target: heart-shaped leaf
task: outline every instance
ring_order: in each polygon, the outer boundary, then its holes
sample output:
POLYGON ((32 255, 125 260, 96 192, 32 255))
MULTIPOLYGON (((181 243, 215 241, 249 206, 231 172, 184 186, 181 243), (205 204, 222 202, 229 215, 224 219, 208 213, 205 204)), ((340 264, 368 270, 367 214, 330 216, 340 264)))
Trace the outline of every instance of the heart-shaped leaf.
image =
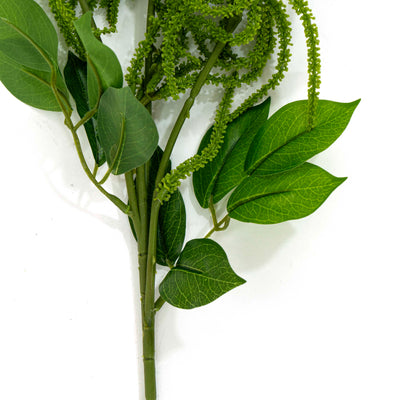
MULTIPOLYGON (((87 62, 81 60, 70 51, 68 54, 68 60, 64 70, 65 81, 68 89, 75 101, 78 113, 81 118, 90 110, 88 94, 87 71, 87 62)), ((84 126, 93 155, 97 164, 100 165, 104 164, 105 160, 105 155, 98 138, 97 125, 97 121, 93 118, 87 122, 86 122, 84 126)))
MULTIPOLYGON (((20 65, 0 52, 0 80, 11 93, 17 98, 24 103, 39 109, 50 111, 61 111, 59 105, 51 87, 51 71, 39 71, 20 65)), ((67 105, 68 92, 61 75, 58 70, 57 77, 57 86, 61 100, 67 105)))
MULTIPOLYGON (((248 149, 256 133, 267 122, 270 104, 270 97, 261 104, 251 108, 243 114, 228 124, 223 143, 218 155, 201 169, 193 173, 193 184, 196 197, 199 203, 204 208, 208 208, 210 197, 213 196, 213 203, 217 203, 220 200, 240 182, 246 175, 244 171, 244 163, 248 149)), ((204 136, 201 142, 198 151, 198 155, 208 145, 212 133, 213 127, 211 127, 204 136)))
POLYGON ((320 100, 318 104, 315 127, 309 130, 307 114, 308 106, 307 101, 298 101, 287 104, 274 114, 257 134, 250 147, 245 164, 245 169, 248 174, 266 175, 276 173, 296 167, 327 148, 340 136, 348 124, 352 115, 360 100, 350 103, 340 103, 324 100, 320 100))
POLYGON ((99 91, 97 77, 99 77, 102 93, 109 87, 121 88, 123 83, 123 76, 121 67, 117 57, 111 49, 98 40, 94 36, 91 25, 92 17, 92 13, 88 12, 73 23, 86 51, 88 60, 88 87, 90 108, 93 108, 98 99, 99 91))
POLYGON ((135 97, 128 86, 120 89, 109 87, 101 98, 98 113, 98 130, 100 143, 105 152, 106 159, 110 167, 113 166, 113 174, 123 174, 143 164, 150 159, 157 146, 158 140, 158 132, 153 120, 146 109, 135 97))
POLYGON ((2 0, 0 3, 0 51, 19 64, 34 70, 41 71, 50 71, 49 61, 52 65, 57 66, 58 40, 56 32, 50 20, 40 6, 34 0, 2 0))
POLYGON ((202 306, 208 304, 227 292, 246 282, 241 278, 235 274, 230 265, 226 254, 220 245, 209 239, 194 239, 187 243, 180 256, 175 267, 170 270, 160 285, 160 294, 163 299, 172 305, 179 308, 188 309, 202 306))
POLYGON ((346 178, 336 178, 321 168, 312 164, 306 163, 296 168, 277 174, 262 176, 252 175, 242 182, 234 191, 228 201, 227 208, 230 217, 241 221, 262 224, 274 224, 289 220, 302 218, 314 212, 327 198, 346 178))

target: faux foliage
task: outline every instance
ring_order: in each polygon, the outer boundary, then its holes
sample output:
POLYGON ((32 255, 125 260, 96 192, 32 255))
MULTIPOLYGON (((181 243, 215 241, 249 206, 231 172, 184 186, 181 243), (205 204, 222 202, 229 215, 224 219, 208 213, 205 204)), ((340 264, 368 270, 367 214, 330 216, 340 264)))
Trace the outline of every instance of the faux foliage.
POLYGON ((146 400, 156 400, 155 347, 154 343, 156 314, 166 302, 175 307, 189 309, 206 305, 245 282, 231 267, 236 264, 210 235, 228 228, 230 219, 259 224, 273 224, 305 217, 314 212, 344 180, 308 162, 310 158, 326 149, 342 134, 359 102, 341 103, 319 99, 321 65, 318 32, 312 12, 305 0, 245 0, 204 2, 200 0, 148 0, 145 37, 136 48, 124 79, 121 65, 114 51, 102 42, 102 35, 124 29, 118 23, 120 0, 49 0, 49 7, 65 41, 61 42, 51 21, 35 0, 0 0, 0 79, 12 94, 27 105, 41 109, 63 113, 66 127, 70 130, 81 165, 91 183, 129 219, 133 234, 132 239, 137 240, 143 337, 144 383, 146 400), (288 7, 292 8, 302 22, 307 48, 308 93, 305 100, 292 101, 270 116, 271 95, 285 77, 291 58, 292 33, 288 7), (204 85, 213 85, 223 92, 211 127, 204 127, 205 134, 199 141, 198 152, 172 168, 171 158, 175 144, 204 85), (210 211, 211 229, 205 238, 186 238, 187 217, 185 204, 179 189, 180 183, 193 173, 193 191, 200 206, 210 211), (162 150, 159 145, 159 135, 152 113, 152 103, 178 100, 182 96, 185 100, 162 150), (232 107, 238 89, 258 83, 267 66, 272 69, 270 76, 237 107, 232 107), (114 175, 123 175, 126 185, 126 194, 109 193, 103 184, 114 175), (162 265, 170 269, 159 286, 160 297, 156 298, 155 273, 162 265), (69 48, 66 66, 59 67, 58 49, 63 42, 69 48), (94 161, 82 151, 81 141, 84 131, 90 146, 94 161), (226 215, 218 221, 216 208, 225 197, 226 215), (104 13, 108 26, 97 27, 97 13, 104 13))

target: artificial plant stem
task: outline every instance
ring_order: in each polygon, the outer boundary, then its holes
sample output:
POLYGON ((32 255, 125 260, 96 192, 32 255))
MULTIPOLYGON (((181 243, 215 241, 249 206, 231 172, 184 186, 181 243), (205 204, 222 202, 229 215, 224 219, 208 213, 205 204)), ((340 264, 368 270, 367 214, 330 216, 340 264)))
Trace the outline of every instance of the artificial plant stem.
POLYGON ((229 226, 230 218, 229 214, 228 214, 223 218, 215 225, 213 227, 205 236, 204 238, 209 238, 213 233, 217 231, 221 231, 225 230, 229 226))
POLYGON ((144 302, 145 292, 146 271, 147 259, 148 235, 148 202, 147 189, 145 165, 144 165, 137 168, 136 181, 137 183, 138 203, 140 218, 140 228, 138 246, 139 267, 140 279, 141 300, 144 302))
POLYGON ((88 4, 86 0, 79 0, 79 3, 82 9, 83 14, 90 11, 89 5, 88 4))
POLYGON ((135 185, 133 177, 134 173, 134 170, 125 173, 125 181, 128 195, 129 203, 129 208, 130 212, 129 216, 132 220, 136 235, 139 240, 140 226, 140 219, 136 194, 135 185))
POLYGON ((127 213, 128 211, 128 206, 122 200, 108 192, 99 184, 88 166, 82 150, 79 138, 77 132, 77 128, 73 124, 72 120, 71 120, 69 111, 65 108, 59 95, 56 85, 56 72, 52 64, 50 64, 51 70, 51 82, 52 90, 61 109, 64 115, 66 124, 70 130, 72 134, 76 150, 82 167, 84 171, 90 180, 100 192, 104 195, 119 208, 122 212, 127 213))
MULTIPOLYGON (((185 102, 173 128, 170 135, 162 157, 160 163, 155 182, 156 189, 166 173, 168 163, 173 149, 182 127, 187 117, 194 102, 202 87, 206 82, 209 74, 226 44, 222 42, 217 42, 214 49, 197 79, 190 93, 189 97, 185 102)), ((155 274, 157 232, 158 216, 161 203, 157 200, 152 200, 149 229, 149 237, 147 259, 146 278, 145 301, 145 309, 144 314, 146 323, 153 324, 154 310, 155 274)), ((241 17, 232 17, 229 21, 226 30, 229 32, 233 32, 241 20, 241 17)))
MULTIPOLYGON (((185 102, 172 130, 170 135, 162 157, 156 179, 155 187, 157 188, 165 174, 170 157, 173 149, 182 127, 186 119, 189 115, 190 110, 193 105, 195 100, 206 81, 211 70, 215 64, 219 56, 226 45, 224 42, 217 42, 214 49, 198 77, 192 89, 188 98, 185 102)), ((229 32, 233 32, 241 20, 241 17, 232 17, 226 29, 229 32)))
POLYGON ((145 390, 145 396, 146 400, 156 400, 156 387, 155 364, 155 357, 154 359, 155 351, 154 324, 150 326, 143 324, 143 358, 144 368, 145 390))

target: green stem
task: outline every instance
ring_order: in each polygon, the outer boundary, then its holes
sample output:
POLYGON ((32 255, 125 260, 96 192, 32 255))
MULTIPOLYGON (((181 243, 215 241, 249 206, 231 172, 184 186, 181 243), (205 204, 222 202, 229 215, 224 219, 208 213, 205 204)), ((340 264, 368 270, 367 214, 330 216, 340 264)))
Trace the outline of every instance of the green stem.
MULTIPOLYGON (((201 89, 206 82, 209 74, 226 44, 222 42, 217 42, 214 49, 198 77, 192 89, 188 98, 185 102, 173 128, 170 135, 161 160, 155 182, 155 188, 157 188, 166 172, 169 160, 173 149, 182 127, 186 119, 189 115, 190 110, 201 89)), ((151 208, 149 230, 148 255, 147 261, 145 299, 145 309, 144 314, 146 323, 152 326, 154 314, 155 273, 157 233, 158 216, 161 204, 158 200, 153 200, 151 208)), ((241 17, 232 17, 228 22, 226 28, 227 32, 233 32, 241 20, 241 17)))
POLYGON ((140 235, 139 237, 140 229, 140 219, 137 200, 134 179, 133 180, 134 169, 125 174, 125 179, 128 196, 130 213, 129 216, 132 220, 136 235, 139 241, 140 235))
POLYGON ((213 227, 207 234, 204 238, 209 238, 214 232, 218 231, 222 231, 228 228, 230 220, 230 217, 228 213, 227 215, 218 222, 213 227))
POLYGON ((155 348, 154 325, 148 326, 143 322, 143 357, 144 369, 145 391, 145 396, 146 400, 156 400, 156 386, 155 363, 155 348))
POLYGON ((89 11, 90 11, 90 9, 86 0, 79 0, 79 3, 82 9, 82 12, 85 13, 89 11))
POLYGON ((163 298, 159 297, 156 301, 154 307, 154 311, 157 312, 160 310, 165 303, 165 300, 163 298))
MULTIPOLYGON (((128 206, 120 199, 116 196, 108 192, 99 184, 88 166, 82 150, 79 138, 77 134, 77 128, 73 124, 72 120, 71 120, 69 111, 64 107, 62 100, 59 95, 56 85, 56 81, 57 77, 55 68, 50 64, 51 70, 51 84, 53 92, 62 111, 64 115, 66 124, 70 130, 72 134, 76 150, 82 167, 87 176, 97 189, 119 208, 122 212, 127 213, 128 211, 128 206)), ((80 126, 79 122, 76 126, 80 126)))

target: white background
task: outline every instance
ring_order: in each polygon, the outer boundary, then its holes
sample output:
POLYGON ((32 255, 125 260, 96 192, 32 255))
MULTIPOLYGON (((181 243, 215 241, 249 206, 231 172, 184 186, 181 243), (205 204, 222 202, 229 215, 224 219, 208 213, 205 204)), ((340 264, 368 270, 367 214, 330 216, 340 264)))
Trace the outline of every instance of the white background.
MULTIPOLYGON (((310 1, 320 29, 323 66, 321 98, 345 102, 363 98, 343 136, 329 149, 313 160, 335 175, 350 177, 315 214, 302 220, 264 227, 232 221, 229 231, 212 236, 225 248, 234 270, 248 282, 207 306, 187 312, 165 305, 157 317, 157 371, 159 400, 298 400, 400 400, 400 350, 399 161, 400 145, 399 112, 399 8, 398 1, 346 0, 310 1)), ((142 400, 140 327, 136 251, 127 220, 90 185, 77 160, 71 138, 60 114, 35 110, 17 101, 1 86, 0 91, 1 112, 0 287, 0 398, 6 400, 111 400, 142 400)), ((193 153, 211 119, 218 98, 208 87, 199 99, 174 153, 174 165, 193 153)), ((145 5, 125 0, 119 27, 120 35, 111 40, 125 69, 143 28, 145 5)), ((287 102, 306 97, 305 52, 300 24, 294 23, 297 49, 286 82, 273 94, 272 112, 287 102)), ((189 180, 181 187, 187 204, 188 221, 187 240, 205 235, 209 228, 209 215, 196 204, 189 180)), ((162 139, 173 123, 175 112, 165 102, 154 109, 162 139)), ((108 188, 124 197, 123 180, 117 179, 108 188)))

